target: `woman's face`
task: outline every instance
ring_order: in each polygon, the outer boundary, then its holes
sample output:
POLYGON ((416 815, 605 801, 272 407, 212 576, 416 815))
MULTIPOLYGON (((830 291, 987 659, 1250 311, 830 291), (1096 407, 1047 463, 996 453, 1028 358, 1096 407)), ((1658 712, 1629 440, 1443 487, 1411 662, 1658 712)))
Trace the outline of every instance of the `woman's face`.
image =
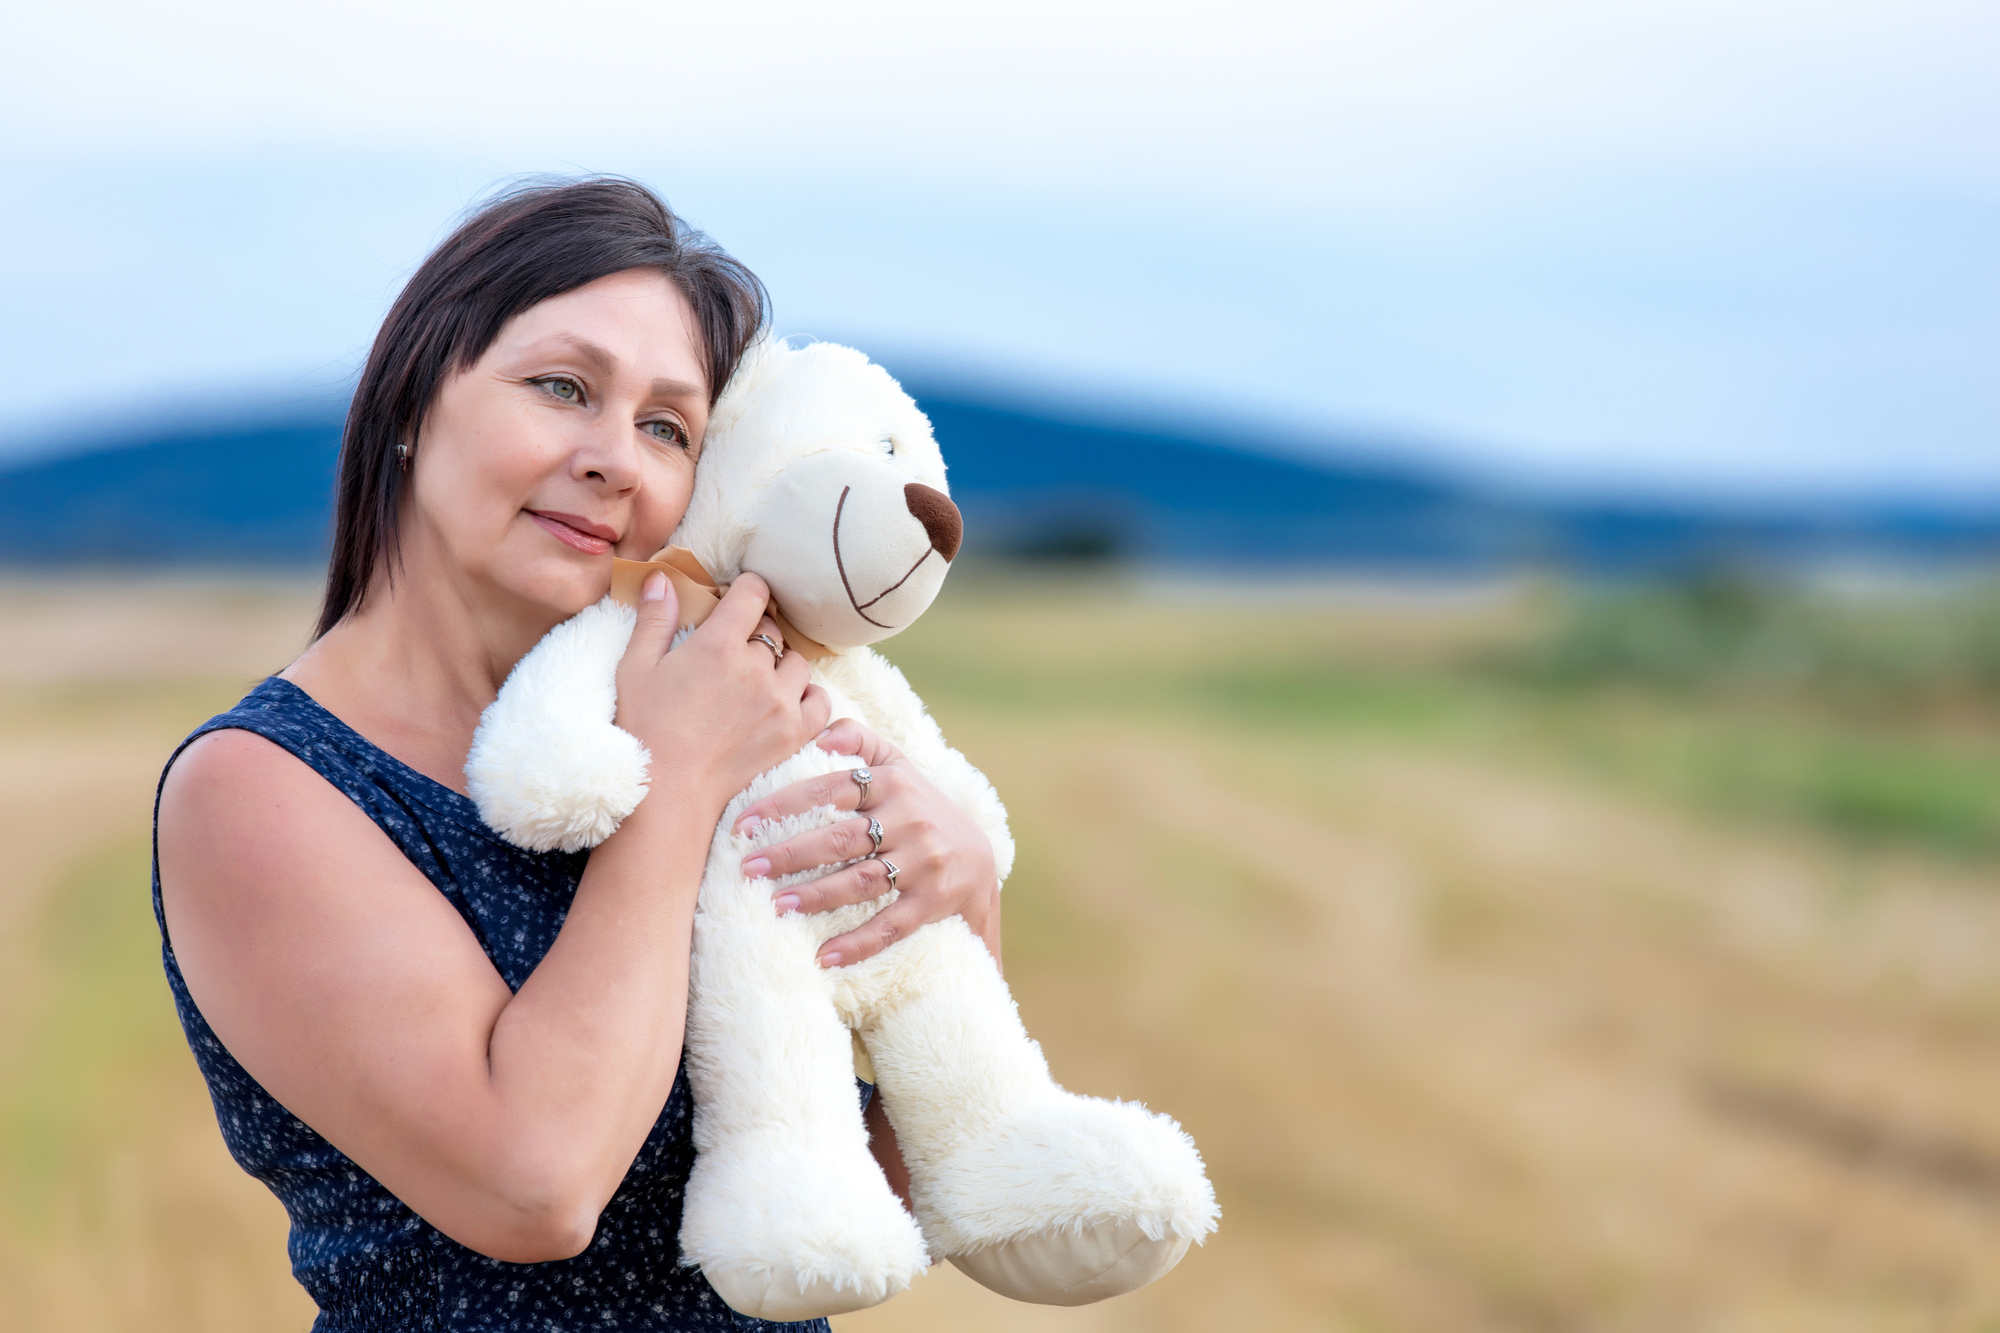
POLYGON ((700 441, 707 423, 708 393, 692 309, 670 280, 649 269, 611 275, 534 306, 512 319, 474 366, 448 379, 439 391, 412 454, 402 529, 404 563, 413 576, 436 561, 475 598, 490 594, 564 618, 603 597, 609 586, 611 554, 643 560, 665 543, 689 502, 700 441))

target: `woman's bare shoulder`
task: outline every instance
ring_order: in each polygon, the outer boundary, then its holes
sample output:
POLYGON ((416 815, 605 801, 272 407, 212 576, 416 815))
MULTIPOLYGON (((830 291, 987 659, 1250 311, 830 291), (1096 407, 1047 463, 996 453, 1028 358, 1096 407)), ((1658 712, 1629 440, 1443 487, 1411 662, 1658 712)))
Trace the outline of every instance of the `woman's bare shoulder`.
POLYGON ((366 820, 350 801, 289 750, 257 733, 236 727, 209 731, 186 746, 173 762, 162 785, 159 822, 162 839, 208 841, 211 836, 254 839, 299 834, 298 820, 339 819, 343 807, 366 820), (275 804, 284 808, 288 817, 281 825, 266 818, 275 804))
POLYGON ((283 904, 303 909, 318 890, 352 902, 352 889, 342 890, 360 875, 397 897, 396 885, 407 891, 429 886, 365 811, 290 751, 255 732, 232 728, 207 733, 187 746, 170 768, 161 792, 158 827, 161 885, 170 920, 197 901, 218 908, 264 912, 283 904))
POLYGON ((167 776, 167 789, 190 784, 205 785, 251 774, 282 780, 293 772, 315 777, 307 766, 284 747, 258 733, 238 727, 227 727, 210 731, 189 743, 174 760, 167 776))

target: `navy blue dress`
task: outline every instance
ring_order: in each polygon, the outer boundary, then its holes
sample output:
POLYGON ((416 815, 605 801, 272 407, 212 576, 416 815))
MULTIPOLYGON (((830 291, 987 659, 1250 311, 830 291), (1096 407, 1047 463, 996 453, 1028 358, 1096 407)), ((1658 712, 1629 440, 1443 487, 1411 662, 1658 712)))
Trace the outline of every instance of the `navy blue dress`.
MULTIPOLYGON (((484 1257, 444 1236, 269 1095, 224 1048, 191 999, 166 932, 157 870, 157 797, 153 899, 162 934, 165 970, 187 1038, 210 1091, 225 1142, 238 1164, 277 1194, 289 1217, 292 1272, 321 1308, 313 1333, 469 1330, 516 1333, 586 1330, 828 1330, 825 1320, 780 1325, 740 1315, 725 1305, 697 1270, 680 1266, 677 1242, 685 1187, 693 1162, 691 1094, 684 1066, 643 1148, 601 1216, 591 1246, 571 1260, 515 1265, 484 1257)), ((531 853, 509 846, 486 828, 470 800, 409 768, 353 731, 291 683, 272 677, 230 710, 200 726, 181 747, 214 730, 237 727, 263 736, 297 756, 366 812, 460 913, 510 988, 517 991, 556 940, 589 854, 531 853)))

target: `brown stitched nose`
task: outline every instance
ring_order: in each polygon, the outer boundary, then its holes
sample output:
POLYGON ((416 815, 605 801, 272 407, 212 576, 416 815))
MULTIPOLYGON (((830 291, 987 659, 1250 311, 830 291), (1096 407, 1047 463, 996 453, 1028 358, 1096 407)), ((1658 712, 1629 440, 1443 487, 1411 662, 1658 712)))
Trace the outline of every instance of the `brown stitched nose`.
POLYGON ((954 558, 962 541, 963 525, 960 511, 943 492, 913 481, 904 487, 907 509, 925 528, 932 546, 947 562, 954 558))

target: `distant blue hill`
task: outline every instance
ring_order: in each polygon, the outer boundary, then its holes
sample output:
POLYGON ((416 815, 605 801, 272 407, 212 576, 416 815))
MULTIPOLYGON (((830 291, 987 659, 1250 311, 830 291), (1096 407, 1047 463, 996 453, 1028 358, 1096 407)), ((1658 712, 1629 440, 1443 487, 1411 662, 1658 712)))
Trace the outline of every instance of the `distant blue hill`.
POLYGON ((64 454, 0 470, 0 561, 17 564, 140 563, 224 565, 305 565, 324 560, 340 423, 317 413, 295 419, 208 429, 188 428, 145 441, 64 454))
MULTIPOLYGON (((952 494, 967 516, 967 550, 981 556, 1075 560, 1118 559, 1469 575, 1534 564, 1604 574, 1659 573, 1724 562, 1796 563, 1842 556, 1957 562, 2000 558, 2000 504, 1983 514, 1846 507, 1735 509, 1663 504, 1554 502, 1510 495, 1437 473, 1325 451, 1325 461, 1256 451, 1246 441, 1106 423, 1005 403, 964 389, 912 385, 948 456, 952 494)), ((144 441, 59 455, 0 469, 0 562, 17 565, 140 560, 165 565, 306 566, 324 559, 339 424, 319 412, 259 424, 182 430, 144 441)))

